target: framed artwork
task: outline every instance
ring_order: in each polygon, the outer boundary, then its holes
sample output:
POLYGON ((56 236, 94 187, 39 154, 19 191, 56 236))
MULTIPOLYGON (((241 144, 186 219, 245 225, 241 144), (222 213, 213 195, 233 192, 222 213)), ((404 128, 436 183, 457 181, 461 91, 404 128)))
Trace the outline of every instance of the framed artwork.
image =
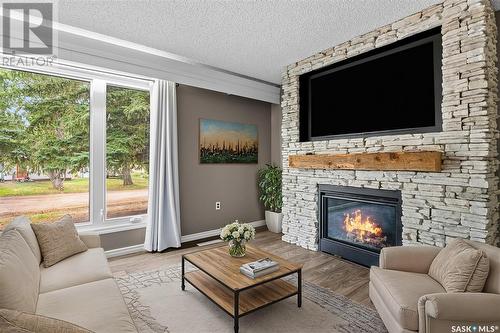
POLYGON ((256 125, 236 123, 209 119, 200 119, 199 148, 200 163, 204 164, 225 163, 258 163, 258 130, 256 125))

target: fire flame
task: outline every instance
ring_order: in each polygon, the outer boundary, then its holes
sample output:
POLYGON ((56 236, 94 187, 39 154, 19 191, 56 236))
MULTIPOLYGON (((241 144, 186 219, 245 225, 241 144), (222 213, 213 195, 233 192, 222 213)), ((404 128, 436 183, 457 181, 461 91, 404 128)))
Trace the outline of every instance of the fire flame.
POLYGON ((345 214, 344 225, 346 232, 353 234, 358 240, 363 241, 370 237, 374 236, 379 237, 382 235, 382 228, 374 222, 372 222, 370 216, 363 217, 361 210, 357 210, 351 214, 345 214))

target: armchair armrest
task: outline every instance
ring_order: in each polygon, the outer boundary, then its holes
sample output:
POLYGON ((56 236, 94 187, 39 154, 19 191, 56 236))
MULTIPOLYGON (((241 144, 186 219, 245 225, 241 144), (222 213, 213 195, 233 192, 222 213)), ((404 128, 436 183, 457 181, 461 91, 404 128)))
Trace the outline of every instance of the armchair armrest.
POLYGON ((418 273, 428 273, 431 264, 435 257, 441 250, 441 248, 430 246, 399 246, 395 247, 387 247, 382 249, 380 255, 379 264, 380 268, 394 270, 418 273))
POLYGON ((78 234, 80 238, 85 244, 88 248, 99 248, 101 247, 101 243, 99 234, 90 232, 83 232, 78 234))
POLYGON ((425 316, 440 320, 448 321, 471 322, 500 322, 500 294, 484 293, 439 293, 422 296, 418 303, 420 321, 425 316))

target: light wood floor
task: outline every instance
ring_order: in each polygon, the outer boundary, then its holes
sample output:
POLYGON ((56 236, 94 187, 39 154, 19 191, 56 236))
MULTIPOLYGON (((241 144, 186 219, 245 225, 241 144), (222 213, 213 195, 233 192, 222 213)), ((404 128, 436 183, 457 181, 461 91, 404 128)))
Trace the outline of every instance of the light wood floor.
MULTIPOLYGON (((256 238, 251 244, 293 262, 303 264, 303 279, 329 289, 336 293, 344 295, 354 301, 368 306, 372 306, 368 296, 369 269, 349 262, 325 253, 312 251, 281 241, 281 235, 267 231, 258 232, 256 238)), ((181 255, 205 248, 228 245, 219 243, 201 247, 197 246, 183 249, 178 249, 156 254, 145 253, 109 259, 112 272, 118 275, 134 272, 154 270, 164 267, 180 264, 181 255)))

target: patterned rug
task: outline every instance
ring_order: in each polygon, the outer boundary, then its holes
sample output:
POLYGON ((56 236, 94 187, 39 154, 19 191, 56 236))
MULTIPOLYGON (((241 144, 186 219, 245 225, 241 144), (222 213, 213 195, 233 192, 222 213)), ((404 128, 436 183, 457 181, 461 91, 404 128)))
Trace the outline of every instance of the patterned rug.
MULTIPOLYGON (((155 271, 134 273, 115 277, 127 304, 132 317, 140 333, 181 333, 185 332, 228 333, 233 332, 233 321, 229 316, 186 282, 186 291, 180 291, 180 267, 170 267, 155 271)), ((291 333, 295 332, 324 333, 338 332, 343 333, 383 333, 387 332, 380 318, 375 310, 353 302, 345 297, 308 282, 303 282, 303 301, 302 308, 297 308, 296 297, 292 297, 240 318, 240 333, 255 332, 291 333)), ((296 278, 288 277, 290 283, 296 283, 296 278)))

